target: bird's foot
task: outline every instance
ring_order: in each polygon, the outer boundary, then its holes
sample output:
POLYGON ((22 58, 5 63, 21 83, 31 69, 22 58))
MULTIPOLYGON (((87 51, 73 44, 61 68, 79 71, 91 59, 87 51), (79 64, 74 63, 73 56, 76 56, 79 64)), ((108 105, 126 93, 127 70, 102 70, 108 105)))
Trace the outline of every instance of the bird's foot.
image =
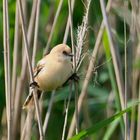
POLYGON ((76 82, 78 82, 80 78, 79 77, 77 74, 78 73, 73 73, 71 77, 68 79, 73 80, 76 82))
POLYGON ((39 87, 38 83, 34 81, 35 82, 30 83, 30 87, 33 88, 37 87, 38 89, 39 87))

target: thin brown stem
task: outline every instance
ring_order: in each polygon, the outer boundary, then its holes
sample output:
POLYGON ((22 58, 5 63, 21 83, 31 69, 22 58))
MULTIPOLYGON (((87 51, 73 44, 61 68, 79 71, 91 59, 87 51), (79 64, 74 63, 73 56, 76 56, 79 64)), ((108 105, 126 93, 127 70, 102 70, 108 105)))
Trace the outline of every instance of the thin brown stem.
POLYGON ((22 131, 21 140, 30 140, 31 138, 31 131, 30 131, 32 127, 32 120, 34 116, 34 108, 32 108, 28 111, 27 116, 25 122, 25 124, 22 131), (28 128, 27 126, 28 124, 28 128))
POLYGON ((14 42, 14 46, 13 59, 13 63, 12 78, 12 108, 14 105, 14 100, 16 87, 17 77, 17 69, 18 55, 18 51, 19 37, 19 18, 18 9, 18 5, 16 2, 16 12, 15 25, 15 29, 14 42))
MULTIPOLYGON (((25 26, 25 22, 23 16, 24 18, 23 13, 22 7, 21 0, 18 0, 19 10, 21 20, 23 35, 25 46, 26 53, 28 65, 29 70, 30 74, 31 81, 34 82, 33 71, 31 63, 31 59, 29 53, 30 55, 29 51, 29 47, 27 37, 25 26)), ((33 91, 34 102, 35 102, 36 113, 38 121, 39 130, 40 134, 40 139, 42 140, 43 138, 43 132, 42 123, 40 115, 39 104, 37 96, 37 91, 36 86, 33 91)))
POLYGON ((109 40, 111 53, 114 66, 116 78, 119 92, 121 107, 121 109, 124 109, 124 94, 123 96, 124 92, 124 86, 122 78, 122 74, 120 70, 118 65, 118 61, 115 47, 113 41, 111 33, 110 25, 109 24, 107 14, 105 8, 105 4, 103 0, 100 0, 101 8, 104 21, 105 26, 107 31, 108 37, 109 40))
POLYGON ((55 16, 54 20, 50 34, 48 40, 46 47, 44 51, 44 55, 45 54, 47 53, 50 46, 50 45, 54 31, 57 21, 58 18, 62 7, 63 1, 64 0, 60 0, 57 10, 55 16))
MULTIPOLYGON (((94 48, 92 54, 92 58, 95 58, 90 60, 87 72, 85 78, 82 88, 78 101, 78 114, 80 113, 83 101, 87 93, 87 88, 92 74, 94 66, 95 66, 95 63, 99 48, 99 47, 101 43, 102 35, 103 35, 104 27, 105 27, 103 21, 102 21, 97 37, 94 48)), ((67 139, 68 138, 70 138, 73 134, 73 132, 75 128, 75 111, 74 113, 71 124, 69 130, 67 139)), ((106 8, 109 13, 111 5, 112 0, 109 0, 107 6, 107 8, 106 8)))
POLYGON ((26 33, 25 24, 23 12, 21 0, 18 0, 19 11, 21 22, 23 34, 24 41, 25 45, 25 49, 27 58, 28 66, 30 74, 31 79, 32 83, 34 80, 33 75, 33 71, 31 63, 30 59, 31 61, 31 58, 29 54, 30 54, 29 51, 29 47, 26 33))
MULTIPOLYGON (((27 118, 26 116, 26 120, 25 120, 23 128, 22 128, 20 140, 24 140, 26 135, 26 130, 27 122, 27 118)), ((27 113, 27 115, 28 115, 28 114, 27 113)))
MULTIPOLYGON (((63 40, 63 44, 64 42, 66 44, 69 32, 70 24, 70 16, 69 14, 67 21, 65 32, 63 40)), ((73 14, 73 12, 75 2, 75 0, 72 0, 71 3, 71 10, 73 14)))
MULTIPOLYGON (((74 40, 73 33, 73 24, 72 13, 71 4, 70 0, 68 0, 69 13, 70 25, 71 41, 72 47, 72 53, 75 54, 74 40)), ((73 59, 73 68, 75 72, 76 64, 76 59, 74 54, 73 59)))
MULTIPOLYGON (((128 74, 127 61, 127 41, 126 38, 127 38, 126 34, 127 36, 126 31, 126 22, 124 17, 124 46, 125 60, 124 59, 125 63, 125 82, 124 80, 125 85, 124 92, 125 90, 125 94, 124 98, 125 96, 124 100, 125 108, 127 108, 127 103, 128 95, 127 97, 128 91, 127 93, 128 89, 128 77, 127 79, 128 74)), ((127 113, 123 116, 125 116, 125 140, 129 140, 130 139, 129 136, 129 130, 128 117, 128 113, 127 113)), ((126 8, 126 3, 128 6, 128 3, 125 2, 124 5, 126 8)))
POLYGON ((8 6, 8 2, 7 0, 3 0, 3 27, 4 31, 3 29, 4 42, 3 40, 4 44, 4 59, 5 75, 5 89, 6 103, 7 119, 8 132, 7 133, 8 138, 6 139, 11 140, 12 138, 12 134, 11 136, 12 128, 12 115, 11 111, 12 107, 11 109, 12 104, 11 99, 12 99, 11 96, 12 98, 11 91, 11 85, 10 70, 11 70, 10 67, 10 52, 9 37, 9 27, 8 6))
POLYGON ((68 101, 65 112, 65 116, 63 128, 62 139, 63 140, 65 140, 66 127, 67 125, 68 113, 69 109, 70 101, 72 94, 72 88, 73 84, 71 80, 70 84, 69 88, 70 86, 70 91, 68 99, 68 101))
MULTIPOLYGON (((137 121, 138 119, 137 126, 137 140, 139 140, 140 138, 140 105, 138 105, 138 117, 137 121)), ((139 82, 139 95, 138 96, 140 101, 140 80, 139 82)))
POLYGON ((43 131, 45 135, 48 125, 48 123, 51 112, 53 104, 54 99, 55 91, 53 91, 51 97, 50 101, 49 102, 48 108, 45 118, 43 126, 43 131))
MULTIPOLYGON (((74 47, 74 43, 73 28, 73 20, 72 16, 73 18, 72 14, 73 15, 72 11, 74 11, 72 9, 70 0, 68 0, 69 14, 70 28, 71 39, 72 49, 72 53, 74 54, 73 59, 73 69, 75 73, 76 71, 76 53, 75 52, 76 48, 74 47)), ((76 135, 78 132, 79 128, 78 124, 79 120, 78 122, 79 119, 77 107, 77 98, 78 100, 77 90, 78 88, 76 83, 74 84, 75 86, 76 94, 75 95, 76 99, 75 97, 75 108, 76 116, 75 114, 76 126, 76 135)), ((64 134, 63 137, 64 139, 64 134)))
POLYGON ((35 59, 37 48, 37 42, 38 38, 37 40, 38 36, 38 31, 39 21, 40 7, 41 0, 37 0, 36 3, 37 1, 37 7, 36 11, 37 9, 36 14, 35 26, 35 30, 34 41, 33 48, 32 61, 32 67, 34 68, 35 63, 35 59))
POLYGON ((75 113, 76 127, 76 134, 78 134, 79 130, 79 119, 78 106, 78 83, 76 82, 74 82, 75 90, 75 113))
MULTIPOLYGON (((17 127, 18 123, 17 123, 20 119, 21 106, 21 97, 22 97, 21 95, 24 89, 25 85, 27 70, 27 62, 26 55, 24 49, 23 50, 23 55, 22 60, 21 73, 16 86, 16 91, 15 98, 14 103, 15 101, 14 108, 14 114, 13 129, 13 137, 16 137, 17 135, 17 127)), ((31 15, 29 23, 27 37, 28 35, 28 43, 29 47, 31 46, 31 44, 30 46, 31 42, 33 35, 32 36, 33 30, 35 17, 36 9, 36 1, 37 0, 33 1, 32 12, 31 10, 31 15)), ((25 1, 21 1, 24 2, 25 4, 25 1)), ((26 6, 26 4, 23 5, 26 6)), ((23 8, 25 9, 24 6, 23 8)), ((18 1, 17 2, 18 4, 18 1)), ((24 43, 23 44, 24 46, 24 43)))
MULTIPOLYGON (((135 62, 135 61, 139 59, 140 54, 139 52, 140 48, 139 50, 139 45, 137 43, 139 42, 140 36, 140 24, 139 20, 140 10, 140 4, 139 0, 134 0, 136 1, 130 0, 132 9, 131 14, 131 20, 130 33, 130 37, 132 44, 133 45, 131 45, 133 49, 131 50, 135 50, 134 52, 136 53, 134 57, 135 57, 133 61, 134 64, 135 62)), ((138 91, 137 90, 137 86, 139 83, 139 70, 135 69, 133 71, 133 82, 131 82, 132 84, 132 98, 133 100, 137 99, 137 95, 138 91)), ((135 120, 137 113, 136 107, 134 107, 133 106, 131 115, 130 132, 130 139, 133 140, 135 136, 135 129, 136 125, 135 120)), ((139 123, 137 123, 138 125, 137 124, 138 128, 139 123)))

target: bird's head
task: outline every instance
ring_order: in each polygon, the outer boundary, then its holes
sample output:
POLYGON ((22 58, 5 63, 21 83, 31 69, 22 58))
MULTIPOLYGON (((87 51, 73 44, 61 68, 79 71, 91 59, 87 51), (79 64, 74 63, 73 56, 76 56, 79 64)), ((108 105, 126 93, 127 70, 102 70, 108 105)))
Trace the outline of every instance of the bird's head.
POLYGON ((51 50, 50 54, 55 56, 56 57, 61 61, 71 61, 73 56, 73 54, 71 52, 71 48, 65 44, 60 44, 56 46, 51 50))

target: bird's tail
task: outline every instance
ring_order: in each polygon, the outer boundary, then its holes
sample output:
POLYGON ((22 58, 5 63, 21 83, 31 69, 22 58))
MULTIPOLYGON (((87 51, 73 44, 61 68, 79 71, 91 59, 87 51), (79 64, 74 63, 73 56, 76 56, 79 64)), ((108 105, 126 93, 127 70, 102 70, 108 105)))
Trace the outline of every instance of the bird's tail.
MULTIPOLYGON (((30 93, 27 97, 22 107, 22 109, 25 109, 29 106, 27 105, 32 105, 33 103, 33 91, 31 92, 30 93)), ((38 90, 37 91, 38 100, 40 98, 42 91, 38 90)))

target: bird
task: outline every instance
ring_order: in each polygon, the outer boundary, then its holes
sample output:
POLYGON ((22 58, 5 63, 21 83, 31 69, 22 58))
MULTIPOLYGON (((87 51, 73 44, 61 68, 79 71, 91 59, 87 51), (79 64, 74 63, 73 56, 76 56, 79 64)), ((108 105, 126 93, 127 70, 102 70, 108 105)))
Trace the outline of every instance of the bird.
MULTIPOLYGON (((36 68, 34 70, 34 82, 30 84, 32 86, 30 87, 35 86, 37 87, 37 91, 38 97, 39 98, 43 90, 44 91, 52 91, 57 89, 63 85, 73 74, 73 70, 72 61, 73 53, 72 55, 71 49, 68 45, 64 44, 59 44, 52 48, 52 49, 49 54, 48 54, 41 59, 37 64, 36 68)), ((25 101, 22 108, 24 109, 28 107, 30 104, 30 102, 33 102, 33 92, 30 92, 25 101)))

